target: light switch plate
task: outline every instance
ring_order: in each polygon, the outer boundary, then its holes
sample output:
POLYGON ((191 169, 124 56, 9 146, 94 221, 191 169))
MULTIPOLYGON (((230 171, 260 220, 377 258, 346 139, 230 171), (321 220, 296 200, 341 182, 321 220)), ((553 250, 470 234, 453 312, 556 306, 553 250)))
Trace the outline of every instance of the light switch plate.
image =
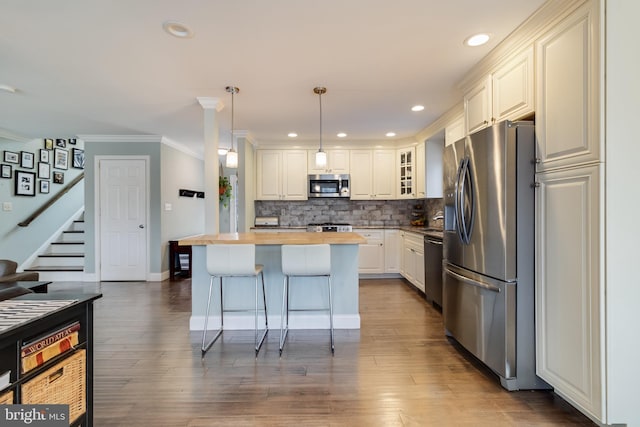
POLYGON ((5 211, 12 211, 12 203, 10 202, 3 202, 2 206, 2 210, 5 211))
POLYGON ((165 203, 164 210, 167 211, 171 211, 172 209, 172 204, 170 203, 165 203))

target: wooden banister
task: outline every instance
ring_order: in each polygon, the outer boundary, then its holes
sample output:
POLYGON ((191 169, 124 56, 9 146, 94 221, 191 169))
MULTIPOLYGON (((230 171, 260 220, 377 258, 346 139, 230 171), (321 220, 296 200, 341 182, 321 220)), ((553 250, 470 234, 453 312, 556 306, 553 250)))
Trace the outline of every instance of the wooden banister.
POLYGON ((18 224, 18 226, 23 227, 27 226, 35 219, 39 216, 59 199, 84 178, 84 172, 83 172, 77 176, 70 182, 60 191, 56 195, 51 198, 26 219, 18 224))

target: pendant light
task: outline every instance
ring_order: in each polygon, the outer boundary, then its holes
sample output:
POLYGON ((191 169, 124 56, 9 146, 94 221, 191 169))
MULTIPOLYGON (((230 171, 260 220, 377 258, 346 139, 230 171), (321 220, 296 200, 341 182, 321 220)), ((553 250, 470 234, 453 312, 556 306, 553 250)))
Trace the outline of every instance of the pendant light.
POLYGON ((322 105, 321 98, 322 94, 326 93, 326 87, 317 87, 313 89, 314 93, 319 95, 319 100, 320 122, 320 138, 319 143, 320 141, 319 149, 315 156, 315 163, 317 168, 322 168, 326 167, 327 163, 327 154, 323 151, 322 146, 322 105))
POLYGON ((231 146, 230 150, 226 154, 226 168, 238 168, 238 154, 234 148, 234 95, 239 92, 239 88, 232 86, 227 86, 226 89, 227 92, 231 93, 232 97, 231 104, 231 146))

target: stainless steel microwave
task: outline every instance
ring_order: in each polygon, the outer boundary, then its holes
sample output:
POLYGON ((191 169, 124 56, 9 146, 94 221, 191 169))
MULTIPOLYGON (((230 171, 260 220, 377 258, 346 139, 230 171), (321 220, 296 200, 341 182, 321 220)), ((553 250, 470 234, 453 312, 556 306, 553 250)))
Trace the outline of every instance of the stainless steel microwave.
POLYGON ((318 174, 316 175, 308 175, 308 197, 311 198, 321 197, 332 198, 350 198, 350 190, 349 188, 350 178, 349 174, 318 174))

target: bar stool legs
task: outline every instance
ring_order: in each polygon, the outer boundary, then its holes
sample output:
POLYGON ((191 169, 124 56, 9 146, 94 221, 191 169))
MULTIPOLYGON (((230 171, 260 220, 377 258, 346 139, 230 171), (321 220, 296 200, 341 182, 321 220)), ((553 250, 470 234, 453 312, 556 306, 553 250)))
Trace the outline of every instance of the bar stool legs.
POLYGON ((283 245, 281 249, 282 253, 282 271, 284 275, 283 286, 283 295, 281 317, 281 325, 279 351, 281 356, 288 333, 289 329, 289 315, 290 311, 316 311, 319 309, 291 309, 290 304, 290 277, 326 277, 328 286, 329 308, 328 306, 330 325, 330 342, 332 355, 335 353, 333 319, 333 301, 331 275, 331 257, 330 246, 326 244, 318 245, 283 245))
MULTIPOLYGON (((255 324, 254 343, 255 355, 257 356, 266 337, 268 332, 268 318, 266 302, 266 296, 264 279, 264 275, 262 270, 262 266, 255 266, 260 270, 255 277, 255 305, 254 318, 255 324), (265 327, 260 334, 259 323, 259 312, 264 311, 264 317, 265 327), (262 288, 262 309, 259 303, 259 294, 258 275, 260 276, 262 288)), ((213 292, 213 287, 215 276, 211 275, 205 318, 204 327, 202 338, 201 355, 203 358, 205 354, 222 334, 224 330, 224 311, 247 311, 245 310, 224 310, 223 285, 223 276, 218 276, 220 289, 220 312, 221 326, 216 332, 213 338, 208 342, 206 340, 208 323, 213 292)))

